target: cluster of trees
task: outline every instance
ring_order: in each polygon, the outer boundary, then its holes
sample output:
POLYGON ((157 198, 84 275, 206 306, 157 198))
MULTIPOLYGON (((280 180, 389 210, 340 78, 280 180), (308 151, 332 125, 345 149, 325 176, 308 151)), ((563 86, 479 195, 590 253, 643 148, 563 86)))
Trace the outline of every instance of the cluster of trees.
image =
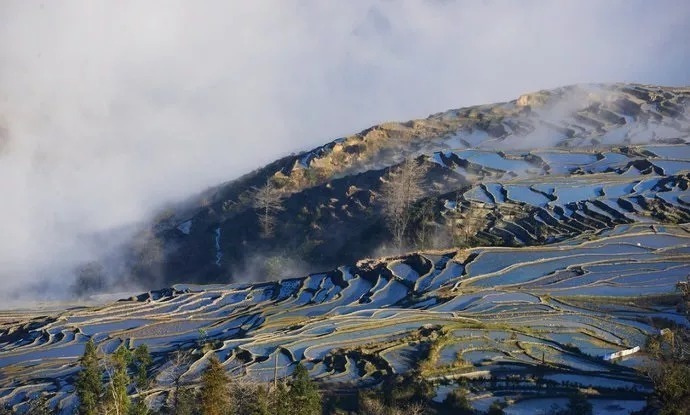
POLYGON ((447 215, 446 219, 451 239, 453 246, 471 246, 476 240, 477 233, 484 229, 487 223, 487 211, 476 206, 471 203, 462 203, 459 197, 455 200, 455 209, 447 215))
POLYGON ((359 392, 358 414, 365 415, 420 415, 428 413, 428 405, 435 393, 433 386, 417 372, 413 371, 407 375, 386 377, 379 388, 371 390, 363 390, 359 392))
POLYGON ((79 400, 78 411, 80 415, 99 415, 103 414, 128 415, 143 415, 149 412, 143 398, 143 393, 149 386, 148 373, 152 360, 146 345, 142 344, 133 351, 129 350, 124 344, 120 345, 113 354, 103 359, 99 357, 95 343, 90 339, 86 346, 85 351, 80 361, 82 368, 78 375, 76 385, 76 393, 79 400), (134 396, 132 401, 132 391, 134 396))
MULTIPOLYGON (((648 401, 648 408, 661 415, 676 415, 687 414, 690 407, 690 330, 684 327, 675 326, 663 329, 658 335, 648 337, 645 349, 648 354, 655 359, 654 363, 645 368, 645 372, 654 387, 654 393, 648 401)), ((690 274, 685 281, 677 282, 676 289, 680 294, 682 300, 678 308, 685 313, 690 313, 690 274)))
POLYGON ((192 361, 191 356, 185 353, 178 353, 173 356, 161 377, 171 381, 171 388, 163 405, 154 412, 148 407, 144 398, 150 390, 149 370, 152 360, 145 345, 139 346, 133 352, 121 345, 111 356, 101 359, 93 342, 89 341, 80 362, 81 368, 76 384, 76 393, 79 400, 78 415, 141 415, 150 414, 197 415, 320 415, 322 411, 320 394, 315 384, 310 378, 306 369, 300 363, 296 367, 292 377, 288 382, 276 381, 270 386, 231 378, 223 365, 215 355, 211 356, 198 384, 188 384, 182 379, 192 361))
MULTIPOLYGON (((425 248, 432 247, 431 241, 438 231, 436 199, 421 200, 428 194, 424 187, 424 181, 429 169, 428 165, 413 158, 409 158, 397 166, 389 170, 381 187, 380 194, 383 215, 392 238, 392 242, 397 252, 404 252, 408 241, 425 248), (411 239, 411 233, 417 237, 411 239)), ((277 215, 284 210, 282 202, 286 194, 270 178, 264 186, 253 188, 252 193, 253 206, 256 211, 262 237, 267 238, 273 236, 277 222, 277 215)), ((446 218, 445 224, 450 236, 443 245, 470 245, 473 237, 486 225, 485 212, 471 205, 461 206, 460 201, 456 201, 458 208, 446 218)))
MULTIPOLYGON (((433 198, 422 200, 427 193, 424 189, 424 180, 428 171, 427 165, 414 159, 408 159, 389 171, 381 189, 381 199, 383 206, 383 213, 387 224, 393 238, 393 243, 398 252, 403 252, 409 239, 422 248, 434 247, 434 242, 439 239, 439 226, 436 221, 436 208, 437 201, 433 198), (413 232, 417 238, 409 238, 413 232)), ((443 228, 448 231, 448 235, 441 238, 443 247, 471 245, 476 234, 486 226, 486 212, 468 203, 463 205, 458 195, 455 205, 455 209, 446 216, 443 228)))
MULTIPOLYGON (((412 159, 408 159, 399 166, 389 172, 381 190, 381 194, 383 202, 383 213, 393 238, 394 243, 398 251, 403 251, 406 236, 410 226, 415 218, 420 215, 420 209, 414 205, 425 193, 422 187, 423 180, 428 170, 427 166, 412 159)), ((262 237, 267 238, 273 236, 277 220, 277 214, 285 209, 281 203, 285 195, 269 178, 264 186, 252 188, 253 206, 256 210, 262 237)), ((429 208, 425 212, 429 212, 429 208)))
MULTIPOLYGON (((355 408, 344 412, 325 401, 303 364, 297 365, 290 379, 283 381, 276 379, 270 385, 232 377, 215 354, 211 355, 198 383, 188 383, 182 379, 193 361, 189 353, 177 352, 163 367, 157 378, 166 380, 167 399, 155 411, 149 408, 143 398, 148 394, 161 392, 161 388, 155 388, 150 379, 151 357, 144 345, 131 350, 121 345, 111 356, 100 357, 94 344, 90 340, 80 361, 81 367, 75 386, 79 404, 75 412, 80 415, 299 415, 319 415, 323 413, 359 415, 422 415, 426 414, 483 415, 504 415, 505 402, 495 400, 484 413, 473 409, 468 396, 466 385, 461 385, 449 393, 441 405, 431 403, 436 389, 415 370, 406 375, 386 377, 379 388, 359 390, 355 408)), ((657 388, 658 398, 662 400, 661 415, 686 414, 690 374, 684 371, 682 376, 670 375, 676 380, 664 388, 657 388)), ((584 395, 576 391, 564 408, 552 407, 549 415, 592 415, 592 406, 584 395)), ((50 415, 55 413, 44 396, 32 401, 25 415, 50 415)), ((661 369, 659 380, 669 375, 669 371, 682 370, 668 365, 661 369)), ((0 409, 0 415, 10 415, 10 411, 0 409)), ((662 352, 670 346, 664 343, 660 347, 662 352)))
POLYGON ((166 414, 187 415, 316 415, 322 414, 321 397, 315 384, 310 378, 306 369, 300 363, 296 367, 292 377, 288 382, 277 381, 272 385, 249 382, 231 378, 222 364, 216 357, 212 356, 206 369, 202 375, 199 387, 176 388, 162 412, 166 414))

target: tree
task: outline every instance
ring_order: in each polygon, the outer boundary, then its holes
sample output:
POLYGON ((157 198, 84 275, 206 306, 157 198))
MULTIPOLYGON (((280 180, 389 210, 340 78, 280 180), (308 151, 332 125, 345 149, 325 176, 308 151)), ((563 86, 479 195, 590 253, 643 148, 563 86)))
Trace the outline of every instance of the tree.
POLYGON ((380 396, 373 395, 370 393, 360 394, 358 403, 359 409, 358 414, 365 415, 422 415, 427 412, 427 407, 425 403, 419 402, 395 403, 387 406, 383 401, 380 396))
POLYGON ((292 415, 294 408, 290 401, 289 391, 287 385, 282 381, 277 381, 271 394, 273 399, 270 399, 271 405, 271 413, 275 415, 292 415))
POLYGON ((426 413, 427 409, 426 405, 419 402, 414 402, 405 406, 401 412, 401 415, 422 415, 426 413))
POLYGON ((676 284, 676 289, 680 292, 683 299, 682 307, 680 307, 683 311, 688 312, 690 311, 690 275, 686 276, 686 281, 681 281, 676 284))
POLYGON ((176 404, 173 411, 169 412, 172 414, 177 415, 193 415, 197 414, 198 402, 199 399, 196 390, 190 387, 182 387, 176 392, 176 396, 175 400, 176 404))
POLYGON ((99 366, 99 359, 94 341, 91 338, 86 344, 84 353, 80 360, 81 370, 77 376, 76 387, 76 393, 79 400, 78 413, 81 415, 97 415, 99 411, 100 400, 103 394, 103 380, 102 371, 99 366))
POLYGON ((256 387, 254 395, 254 399, 250 400, 247 409, 247 414, 252 415, 271 415, 272 413, 270 409, 270 401, 269 392, 267 388, 262 385, 256 387))
POLYGON ((359 409, 358 413, 362 415, 387 415, 390 413, 390 409, 383 403, 381 399, 365 395, 360 395, 359 404, 358 402, 359 409))
POLYGON ((418 248, 426 249, 435 247, 436 243, 437 229, 438 225, 435 220, 437 199, 433 198, 429 198, 413 207, 413 220, 415 224, 413 231, 415 235, 415 243, 418 248))
POLYGON ((254 189, 254 206, 259 212, 259 223, 261 227, 261 233, 263 237, 267 238, 273 235, 276 222, 276 214, 284 209, 282 205, 282 201, 283 195, 281 191, 275 187, 271 181, 269 179, 263 187, 254 189))
POLYGON ((448 394, 446 398, 443 402, 444 406, 448 408, 453 410, 455 414, 463 415, 467 414, 468 415, 473 414, 474 412, 467 395, 467 392, 463 389, 458 388, 452 391, 448 394))
POLYGON ((268 389, 263 385, 255 383, 245 378, 233 379, 231 390, 232 390, 232 399, 234 403, 234 415, 272 415, 279 412, 275 412, 271 410, 271 403, 268 389))
POLYGON ((655 396, 654 406, 658 406, 662 415, 673 415, 686 413, 687 408, 690 407, 690 331, 686 329, 673 330, 665 329, 662 334, 653 339, 650 343, 655 344, 654 356, 657 360, 654 365, 647 368, 646 373, 654 386, 655 396))
POLYGON ((579 393, 572 394, 567 405, 565 414, 570 415, 591 415, 593 412, 593 407, 584 394, 577 392, 579 393))
POLYGON ((487 412, 487 415, 504 415, 505 413, 503 409, 503 405, 498 400, 494 400, 496 401, 493 401, 489 408, 487 412))
POLYGON ((50 415, 55 413, 51 408, 47 396, 43 395, 35 398, 30 401, 29 406, 24 415, 50 415))
POLYGON ((209 359, 208 365, 202 375, 201 379, 200 402, 200 407, 202 415, 230 415, 232 407, 229 390, 230 380, 222 364, 214 353, 209 359))
POLYGON ((298 363, 293 374, 290 384, 288 396, 290 404, 294 409, 290 412, 295 415, 317 415, 322 414, 321 397, 315 384, 311 379, 305 367, 300 363, 298 363))
POLYGON ((415 370, 403 376, 386 376, 378 389, 360 390, 358 394, 358 413, 362 415, 421 415, 427 412, 427 407, 430 400, 435 394, 435 390, 429 381, 423 378, 419 372, 415 370))
POLYGON ((132 362, 133 362, 136 375, 135 380, 137 388, 141 390, 148 388, 148 370, 152 362, 152 359, 146 344, 141 344, 135 349, 132 362))
POLYGON ((447 215, 447 222, 450 226, 453 241, 455 245, 470 245, 473 239, 485 226, 487 221, 485 210, 476 205, 469 202, 466 206, 462 204, 458 195, 453 211, 447 215))
POLYGON ((690 406, 690 367, 687 363, 668 361, 662 361, 648 374, 654 385, 655 393, 662 407, 661 414, 668 415, 684 414, 686 409, 690 406))
POLYGON ((166 413, 181 415, 191 415, 195 407, 196 395, 195 391, 183 384, 182 377, 188 369, 193 360, 190 352, 178 350, 173 354, 171 359, 161 374, 160 379, 166 383, 172 384, 172 389, 165 404, 166 413))
POLYGON ((466 244, 469 244, 479 231, 485 226, 486 222, 485 212, 481 209, 470 204, 462 213, 462 216, 460 228, 466 244))
POLYGON ((389 228, 393 236, 398 252, 403 252, 405 237, 407 229, 414 215, 413 208, 413 203, 423 196, 425 192, 422 188, 422 182, 428 169, 423 163, 419 163, 413 159, 408 159, 389 172, 381 190, 381 194, 383 198, 383 212, 387 220, 389 228))
POLYGON ((127 349, 124 344, 120 345, 109 359, 106 365, 106 371, 108 382, 105 398, 106 406, 107 410, 117 415, 125 415, 129 413, 131 404, 131 400, 129 394, 129 387, 131 380, 127 369, 132 360, 132 355, 129 349, 127 349))
POLYGON ((152 359, 146 344, 141 344, 135 349, 132 360, 132 364, 135 375, 135 382, 136 390, 138 395, 132 408, 132 415, 144 415, 148 413, 148 408, 145 403, 143 393, 149 387, 148 370, 152 362, 152 359))

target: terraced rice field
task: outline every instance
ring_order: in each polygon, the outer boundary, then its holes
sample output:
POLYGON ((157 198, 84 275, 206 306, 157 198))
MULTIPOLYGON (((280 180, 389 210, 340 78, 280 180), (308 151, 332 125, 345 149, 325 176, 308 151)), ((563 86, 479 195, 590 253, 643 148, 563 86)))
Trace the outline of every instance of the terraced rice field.
POLYGON ((326 273, 270 283, 206 287, 178 286, 168 291, 151 293, 98 308, 68 310, 51 317, 20 323, 20 315, 3 311, 0 342, 0 398, 17 403, 33 390, 55 391, 55 400, 67 406, 72 393, 71 381, 87 338, 93 337, 103 351, 111 351, 122 342, 132 345, 147 343, 161 366, 169 354, 178 349, 199 349, 202 343, 211 342, 213 349, 199 354, 186 376, 196 377, 210 353, 217 353, 235 374, 262 380, 271 380, 277 362, 279 376, 288 376, 297 361, 304 361, 314 376, 324 382, 373 383, 383 374, 400 373, 420 366, 434 380, 468 377, 501 379, 518 374, 551 382, 582 382, 603 390, 623 388, 644 391, 650 387, 636 371, 636 364, 622 365, 600 359, 605 354, 645 344, 646 336, 657 333, 663 320, 687 325, 687 320, 661 299, 674 293, 674 286, 690 272, 690 232, 683 226, 667 225, 661 230, 640 224, 620 226, 591 240, 587 235, 560 244, 527 248, 483 248, 413 255, 396 259, 367 262, 326 273), (439 337, 443 339, 438 357, 429 358, 425 352, 439 337))
MULTIPOLYGON (((438 207, 437 225, 451 222, 476 208, 484 217, 474 236, 480 247, 422 252, 359 263, 301 277, 269 282, 205 286, 179 285, 101 306, 44 312, 40 310, 0 311, 0 401, 21 409, 27 399, 41 390, 50 393, 52 403, 66 414, 73 410, 75 373, 86 342, 93 338, 102 353, 110 353, 123 343, 131 347, 146 343, 154 356, 155 383, 149 401, 163 396, 172 385, 167 372, 173 352, 188 351, 193 360, 184 367, 183 381, 195 382, 212 354, 219 356, 233 376, 262 381, 289 376, 299 361, 324 385, 344 388, 376 385, 383 377, 416 370, 435 383, 440 401, 461 377, 488 393, 471 397, 476 409, 486 409, 497 396, 514 399, 506 414, 533 414, 563 401, 570 385, 596 390, 595 412, 606 414, 640 409, 651 386, 638 370, 650 362, 644 348, 648 337, 671 325, 689 325, 687 317, 675 308, 680 299, 674 288, 690 274, 690 150, 686 117, 668 118, 685 101, 671 93, 668 99, 644 87, 627 88, 625 100, 590 106, 552 125, 537 105, 528 108, 537 95, 502 105, 448 111, 411 124, 415 130, 425 125, 437 136, 408 132, 409 125, 382 126, 295 157, 287 174, 325 164, 330 153, 345 146, 386 135, 385 152, 350 164, 349 170, 337 170, 332 182, 319 184, 324 192, 340 175, 359 174, 373 168, 391 167, 405 157, 419 157, 432 168, 427 179, 438 192, 429 192, 438 207), (619 361, 603 360, 604 355, 640 346, 643 350, 619 361), (542 150, 527 149, 533 139, 547 139, 542 150), (638 109, 635 116, 627 113, 621 102, 638 109), (406 140, 396 138, 399 131, 408 131, 406 140)), ((209 229, 214 270, 223 271, 232 235, 225 223, 209 223, 205 213, 172 224, 175 243, 209 236, 197 229, 209 229)), ((331 199, 323 214, 345 222, 352 212, 343 200, 331 199)))

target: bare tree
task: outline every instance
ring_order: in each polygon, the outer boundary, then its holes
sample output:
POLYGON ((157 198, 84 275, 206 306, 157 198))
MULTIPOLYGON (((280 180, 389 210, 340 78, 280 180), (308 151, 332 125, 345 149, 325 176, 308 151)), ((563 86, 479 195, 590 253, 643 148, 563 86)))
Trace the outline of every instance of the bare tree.
POLYGON ((419 402, 415 402, 417 403, 412 403, 407 405, 404 409, 404 413, 407 415, 423 415, 426 411, 427 409, 425 405, 419 402))
POLYGON ((416 247, 423 249, 436 248, 439 244, 439 225, 436 221, 436 206, 438 202, 436 198, 428 198, 422 202, 415 204, 413 219, 413 227, 408 230, 414 233, 414 242, 416 247))
POLYGON ((459 194, 451 211, 447 214, 446 219, 454 244, 459 245, 469 245, 474 237, 486 226, 487 221, 486 214, 486 210, 476 205, 469 202, 464 206, 461 201, 459 194))
POLYGON ((418 402, 409 403, 406 405, 398 405, 386 406, 382 401, 382 400, 375 397, 362 397, 359 403, 360 414, 367 415, 423 415, 427 410, 426 405, 418 402))
POLYGON ((281 191, 275 187, 269 179, 263 187, 254 189, 254 206, 259 212, 259 223, 261 227, 262 237, 269 237, 273 235, 276 222, 276 214, 284 209, 282 205, 282 201, 283 195, 281 191))
POLYGON ((362 398, 359 404, 360 413, 364 415, 388 415, 390 409, 385 406, 381 400, 369 397, 364 397, 366 398, 362 398))
POLYGON ((125 415, 129 413, 131 406, 131 398, 128 392, 131 381, 128 371, 128 367, 131 363, 132 357, 131 351, 122 343, 113 354, 109 355, 102 363, 104 371, 107 377, 107 383, 103 406, 103 411, 105 415, 113 414, 118 415, 125 415))
POLYGON ((486 212, 482 209, 471 204, 461 213, 460 227, 460 231, 464 238, 465 244, 469 244, 471 239, 475 237, 478 232, 486 225, 486 212))
POLYGON ((230 392, 236 405, 235 410, 235 415, 252 415, 258 413, 264 413, 259 408, 264 408, 267 412, 269 403, 268 392, 269 388, 268 385, 263 384, 253 381, 246 376, 236 376, 233 380, 230 392))
POLYGON ((427 171, 427 166, 412 159, 408 159, 388 173, 387 179, 383 184, 381 193, 383 198, 384 212, 395 243, 399 252, 403 252, 405 235, 414 213, 412 209, 414 202, 421 198, 425 193, 422 187, 423 180, 427 171))
POLYGON ((188 370, 193 361, 193 357, 189 351, 185 351, 177 350, 172 356, 167 365, 159 377, 159 381, 164 384, 170 384, 172 388, 168 396, 168 400, 165 405, 170 411, 170 413, 181 414, 186 414, 190 412, 183 408, 184 404, 184 397, 186 393, 185 385, 183 381, 183 376, 188 370))
POLYGON ((676 290, 680 292, 683 301, 678 304, 677 310, 684 313, 690 314, 690 274, 686 276, 686 281, 679 281, 676 285, 676 290))
POLYGON ((102 405, 102 411, 105 415, 109 415, 114 413, 116 415, 120 415, 120 408, 118 404, 118 397, 113 378, 115 369, 108 363, 104 362, 102 365, 104 373, 106 374, 107 380, 106 397, 104 395, 105 401, 102 405))

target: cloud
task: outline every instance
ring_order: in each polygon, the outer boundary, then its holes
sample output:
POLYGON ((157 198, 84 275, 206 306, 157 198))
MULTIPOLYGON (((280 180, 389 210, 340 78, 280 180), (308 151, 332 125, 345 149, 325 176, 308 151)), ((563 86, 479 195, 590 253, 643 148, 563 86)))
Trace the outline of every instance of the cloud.
POLYGON ((293 1, 76 1, 59 2, 20 0, 0 3, 0 212, 3 222, 0 243, 0 274, 5 296, 11 296, 28 283, 47 280, 60 287, 74 265, 115 247, 130 226, 147 219, 158 207, 239 175, 287 153, 308 148, 385 120, 404 120, 455 107, 512 99, 524 92, 580 82, 624 81, 678 85, 690 83, 690 57, 684 36, 690 31, 690 7, 686 1, 482 1, 361 1, 353 2, 293 1))

